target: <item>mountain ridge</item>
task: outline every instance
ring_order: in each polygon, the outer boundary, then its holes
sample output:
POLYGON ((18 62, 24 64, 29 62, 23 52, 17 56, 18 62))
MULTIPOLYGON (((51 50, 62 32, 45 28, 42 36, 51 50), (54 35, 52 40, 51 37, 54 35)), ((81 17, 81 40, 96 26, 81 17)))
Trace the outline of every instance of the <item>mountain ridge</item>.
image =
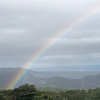
MULTIPOLYGON (((27 72, 21 79, 18 83, 16 87, 20 86, 20 85, 28 83, 29 84, 33 84, 37 87, 46 87, 61 88, 75 89, 88 88, 95 88, 100 87, 100 74, 98 71, 99 74, 88 75, 84 77, 80 78, 79 78, 75 79, 77 78, 71 79, 69 76, 69 79, 66 75, 65 77, 62 76, 63 72, 62 74, 57 72, 57 75, 55 71, 55 75, 53 75, 52 74, 52 73, 54 74, 54 72, 36 72, 38 71, 27 70, 27 72), (51 75, 51 76, 52 77, 48 77, 47 75, 51 75), (41 75, 43 74, 43 76, 42 77, 38 77, 41 76, 41 75), (44 76, 46 77, 43 77, 44 76)), ((24 68, 16 67, 18 68, 0 68, 0 86, 1 88, 5 88, 7 85, 8 84, 11 82, 15 75, 17 75, 18 72, 23 69, 24 71, 24 68)), ((75 75, 73 74, 77 72, 74 72, 74 73, 72 72, 73 75, 75 75)), ((81 73, 79 72, 79 74, 83 74, 81 73)), ((67 71, 66 74, 67 76, 67 71)), ((71 72, 70 73, 71 75, 71 72)), ((64 74, 65 76, 65 73, 64 74)))

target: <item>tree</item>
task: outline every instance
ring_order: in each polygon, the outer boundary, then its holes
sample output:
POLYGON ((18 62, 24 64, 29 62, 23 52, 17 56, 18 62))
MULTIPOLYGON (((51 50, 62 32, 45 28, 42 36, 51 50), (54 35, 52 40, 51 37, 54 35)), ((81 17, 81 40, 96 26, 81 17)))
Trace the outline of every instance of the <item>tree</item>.
POLYGON ((32 100, 33 97, 34 99, 34 95, 35 96, 37 91, 34 85, 31 85, 25 84, 21 86, 20 86, 17 88, 13 90, 13 95, 15 96, 16 100, 32 100))

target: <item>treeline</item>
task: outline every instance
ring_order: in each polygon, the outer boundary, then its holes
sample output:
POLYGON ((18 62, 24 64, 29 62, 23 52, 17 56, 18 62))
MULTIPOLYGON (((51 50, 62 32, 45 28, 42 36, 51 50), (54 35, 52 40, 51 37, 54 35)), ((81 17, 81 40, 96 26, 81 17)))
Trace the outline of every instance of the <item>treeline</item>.
POLYGON ((47 90, 43 89, 45 90, 41 89, 43 90, 39 89, 41 90, 35 88, 35 86, 33 85, 23 84, 25 85, 20 86, 17 88, 9 90, 0 90, 0 100, 100 100, 100 89, 98 88, 94 89, 82 90, 63 90, 57 89, 59 90, 55 89, 54 91, 50 90, 47 90))

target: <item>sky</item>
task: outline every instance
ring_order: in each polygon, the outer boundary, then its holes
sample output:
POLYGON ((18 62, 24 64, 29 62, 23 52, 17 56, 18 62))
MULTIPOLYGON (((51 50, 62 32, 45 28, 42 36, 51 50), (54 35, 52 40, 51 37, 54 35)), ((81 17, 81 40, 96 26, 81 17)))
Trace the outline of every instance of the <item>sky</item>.
POLYGON ((62 70, 92 70, 90 69, 96 70, 100 70, 100 16, 100 0, 0 0, 0 68, 13 67, 13 68, 18 67, 24 67, 23 65, 29 61, 30 57, 34 56, 38 50, 39 50, 46 44, 49 39, 53 38, 54 34, 58 33, 59 32, 64 28, 72 28, 70 32, 65 32, 67 33, 63 36, 58 38, 58 41, 56 42, 38 59, 37 60, 34 64, 32 62, 30 67, 27 68, 38 71, 46 71, 44 70, 52 71, 57 70, 55 71, 62 70), (87 18, 83 20, 74 27, 66 27, 71 23, 72 23, 86 14, 86 15, 95 9, 95 12, 87 17, 87 18))

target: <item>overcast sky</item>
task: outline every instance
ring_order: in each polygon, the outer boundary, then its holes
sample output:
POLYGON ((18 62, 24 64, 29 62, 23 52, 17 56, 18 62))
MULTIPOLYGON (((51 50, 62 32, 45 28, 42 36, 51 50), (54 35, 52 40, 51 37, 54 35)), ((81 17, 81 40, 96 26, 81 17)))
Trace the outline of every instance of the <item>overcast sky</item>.
POLYGON ((100 70, 99 65, 100 67, 100 0, 0 0, 0 66, 1 68, 10 67, 22 67, 22 65, 26 63, 32 55, 33 55, 46 44, 49 39, 53 37, 56 33, 60 31, 66 26, 74 22, 79 18, 86 16, 88 18, 86 18, 73 28, 74 27, 68 27, 73 29, 68 33, 67 31, 66 33, 63 37, 59 38, 57 42, 37 60, 35 64, 31 64, 31 69, 36 70, 87 70, 91 69, 100 70), (91 12, 95 12, 93 14, 87 15, 91 12))

